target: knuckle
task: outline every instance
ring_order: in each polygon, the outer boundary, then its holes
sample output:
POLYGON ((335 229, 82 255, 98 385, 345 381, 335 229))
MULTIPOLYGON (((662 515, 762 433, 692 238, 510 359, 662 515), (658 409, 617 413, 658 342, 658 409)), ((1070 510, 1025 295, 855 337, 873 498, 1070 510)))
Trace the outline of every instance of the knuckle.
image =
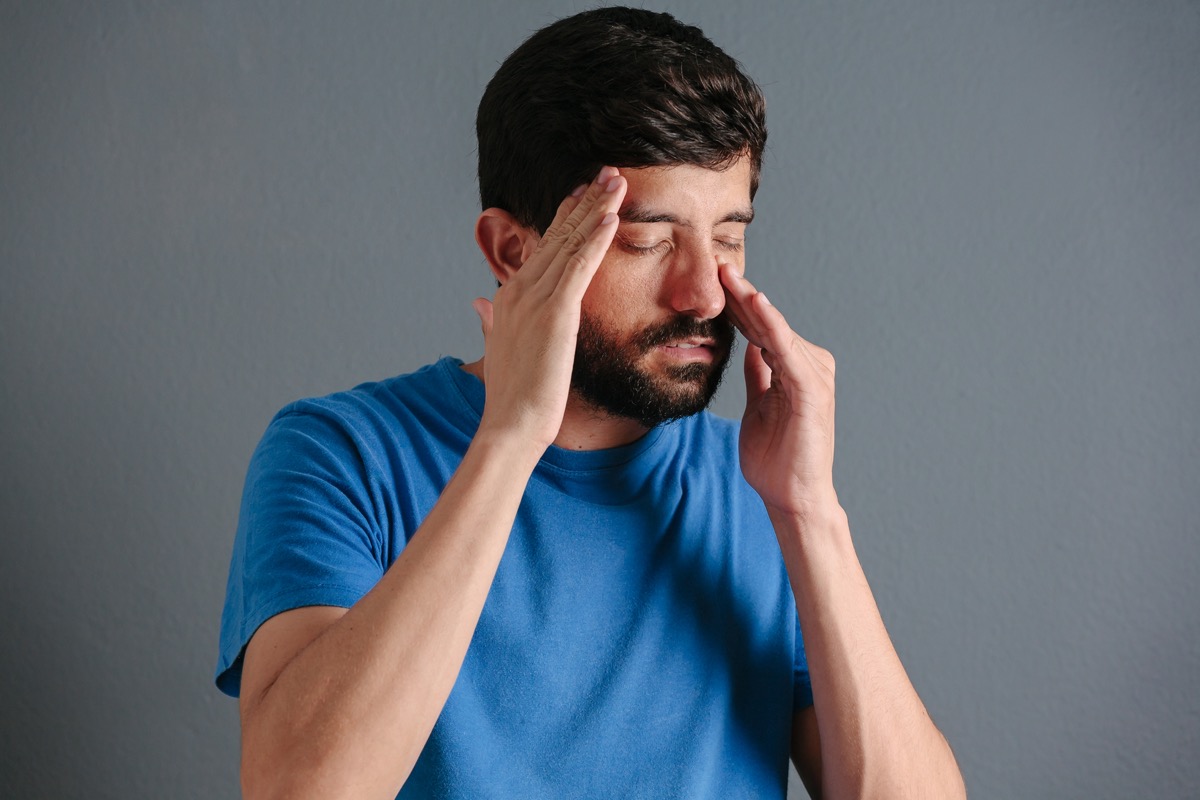
POLYGON ((823 364, 829 365, 833 363, 833 357, 830 351, 818 345, 808 341, 806 345, 814 357, 823 364))
POLYGON ((566 236, 564 243, 564 248, 574 251, 578 251, 587 242, 587 236, 581 231, 576 229, 566 236))
POLYGON ((588 258, 582 253, 577 251, 570 255, 566 263, 566 268, 571 271, 582 271, 588 267, 588 258))

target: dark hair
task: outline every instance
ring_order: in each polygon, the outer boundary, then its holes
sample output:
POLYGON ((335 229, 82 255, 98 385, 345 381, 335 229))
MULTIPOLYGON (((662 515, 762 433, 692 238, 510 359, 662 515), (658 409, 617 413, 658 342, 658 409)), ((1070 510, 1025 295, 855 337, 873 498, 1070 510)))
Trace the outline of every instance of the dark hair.
POLYGON ((690 164, 723 170, 745 154, 751 160, 751 197, 756 191, 766 137, 765 102, 759 88, 742 72, 738 63, 692 26, 684 25, 668 14, 614 6, 588 11, 558 21, 534 33, 505 60, 486 88, 477 113, 480 198, 483 208, 496 207, 507 210, 522 224, 544 232, 562 199, 576 186, 591 179, 601 166, 636 167, 690 164))

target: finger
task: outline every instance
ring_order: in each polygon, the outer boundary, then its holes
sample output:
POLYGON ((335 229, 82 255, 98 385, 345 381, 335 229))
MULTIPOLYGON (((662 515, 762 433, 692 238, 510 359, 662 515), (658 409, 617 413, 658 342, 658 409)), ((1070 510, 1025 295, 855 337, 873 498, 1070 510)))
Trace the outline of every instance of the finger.
MULTIPOLYGON (((583 200, 584 194, 591 184, 590 182, 581 184, 574 189, 569 195, 562 200, 556 211, 555 216, 547 228, 546 232, 560 228, 583 200)), ((543 232, 534 251, 535 255, 542 248, 547 236, 543 232)))
POLYGON ((832 355, 827 351, 807 340, 792 330, 782 313, 772 304, 764 293, 759 292, 750 305, 758 314, 758 319, 762 321, 768 339, 774 341, 776 346, 770 349, 782 355, 793 349, 799 350, 813 366, 832 375, 834 367, 832 355))
POLYGON ((752 308, 752 300, 758 292, 748 280, 738 272, 736 268, 728 264, 720 264, 719 269, 719 276, 727 297, 726 310, 735 325, 751 343, 761 347, 767 346, 765 335, 759 316, 752 308))
POLYGON ((622 176, 614 176, 606 185, 604 193, 563 244, 545 274, 545 285, 552 292, 565 291, 572 297, 582 297, 611 244, 617 227, 619 209, 628 184, 622 176))
POLYGON ((562 262, 558 283, 554 289, 554 294, 563 297, 566 301, 576 305, 581 302, 584 295, 611 244, 617 228, 618 216, 616 211, 609 211, 596 224, 580 248, 568 256, 560 255, 562 262))
POLYGON ((747 326, 739 313, 739 301, 733 294, 734 290, 725 285, 728 283, 732 285, 738 272, 733 265, 723 262, 718 262, 718 278, 727 297, 724 312, 737 329, 745 335, 747 326))
POLYGON ((723 313, 740 333, 749 340, 752 334, 749 327, 740 314, 733 299, 727 297, 723 313))
POLYGON ((493 306, 491 302, 484 298, 480 297, 471 302, 472 307, 480 318, 482 332, 485 339, 490 335, 493 325, 493 306))
POLYGON ((747 347, 744 359, 744 371, 746 386, 746 398, 748 407, 757 403, 770 387, 771 371, 763 358, 761 349, 750 343, 747 347))
POLYGON ((767 342, 766 349, 773 353, 782 354, 790 348, 793 341, 800 338, 790 327, 780 311, 771 304, 765 293, 756 292, 747 305, 751 311, 752 323, 760 331, 767 342))
POLYGON ((764 358, 773 371, 802 377, 806 374, 814 375, 831 387, 834 382, 834 363, 832 355, 822 348, 808 341, 792 330, 781 312, 771 304, 765 294, 759 292, 749 305, 765 329, 764 358))
POLYGON ((719 273, 729 301, 726 307, 736 324, 750 342, 763 349, 763 359, 772 370, 780 371, 797 352, 807 368, 814 370, 828 383, 833 384, 835 365, 831 354, 799 336, 790 326, 783 315, 769 300, 765 294, 756 290, 747 278, 730 265, 721 264, 719 273))
POLYGON ((579 226, 595 209, 598 200, 604 197, 608 186, 617 173, 615 168, 606 166, 600 170, 595 179, 585 186, 582 194, 568 196, 561 204, 554 220, 542 235, 534 252, 522 268, 525 282, 536 282, 555 262, 558 252, 569 242, 579 226))
POLYGON ((600 169, 595 178, 586 188, 575 208, 569 213, 560 227, 565 237, 586 218, 588 214, 592 212, 597 202, 601 202, 609 191, 613 179, 619 175, 619 170, 612 166, 605 166, 600 169))
POLYGON ((765 293, 757 290, 750 281, 730 266, 722 274, 728 297, 732 298, 735 309, 745 326, 757 339, 754 343, 770 353, 781 354, 790 347, 792 340, 799 337, 790 327, 781 312, 771 304, 765 293))

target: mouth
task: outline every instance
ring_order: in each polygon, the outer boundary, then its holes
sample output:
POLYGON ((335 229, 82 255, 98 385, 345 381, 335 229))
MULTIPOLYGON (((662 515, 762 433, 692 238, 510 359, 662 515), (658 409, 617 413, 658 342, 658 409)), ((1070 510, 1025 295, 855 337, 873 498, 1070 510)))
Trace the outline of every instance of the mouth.
POLYGON ((638 350, 667 367, 693 370, 710 368, 722 363, 728 358, 734 343, 734 329, 725 317, 703 320, 699 320, 685 316, 679 316, 666 322, 644 330, 636 344, 638 350))
POLYGON ((669 358, 680 361, 711 361, 715 359, 717 347, 715 341, 710 339, 689 339, 661 344, 656 349, 669 358))

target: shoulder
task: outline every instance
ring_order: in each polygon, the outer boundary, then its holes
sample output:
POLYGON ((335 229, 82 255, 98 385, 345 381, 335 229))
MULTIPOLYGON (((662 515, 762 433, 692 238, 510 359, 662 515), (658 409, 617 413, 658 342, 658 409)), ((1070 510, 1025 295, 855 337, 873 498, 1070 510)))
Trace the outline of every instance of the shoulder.
POLYGON ((385 379, 361 383, 353 388, 322 396, 299 399, 284 406, 275 416, 275 420, 295 416, 307 416, 342 421, 347 424, 370 423, 396 414, 405 408, 419 408, 445 394, 447 381, 444 373, 447 362, 457 362, 453 359, 446 358, 415 371, 385 379))
POLYGON ((274 415, 257 446, 251 466, 251 475, 260 469, 301 469, 343 473, 365 469, 367 473, 393 474, 395 467, 414 452, 458 446, 460 440, 469 440, 473 425, 466 400, 453 401, 454 387, 448 373, 460 362, 447 358, 406 374, 382 380, 363 383, 351 389, 317 397, 304 398, 287 404, 274 415))
POLYGON ((453 392, 453 384, 447 377, 447 371, 459 363, 456 359, 445 358, 412 372, 385 379, 361 383, 353 388, 322 396, 305 398, 291 402, 277 412, 268 428, 302 429, 315 432, 336 430, 354 438, 376 436, 393 431, 408 418, 436 416, 444 417, 456 410, 447 395, 453 392))

